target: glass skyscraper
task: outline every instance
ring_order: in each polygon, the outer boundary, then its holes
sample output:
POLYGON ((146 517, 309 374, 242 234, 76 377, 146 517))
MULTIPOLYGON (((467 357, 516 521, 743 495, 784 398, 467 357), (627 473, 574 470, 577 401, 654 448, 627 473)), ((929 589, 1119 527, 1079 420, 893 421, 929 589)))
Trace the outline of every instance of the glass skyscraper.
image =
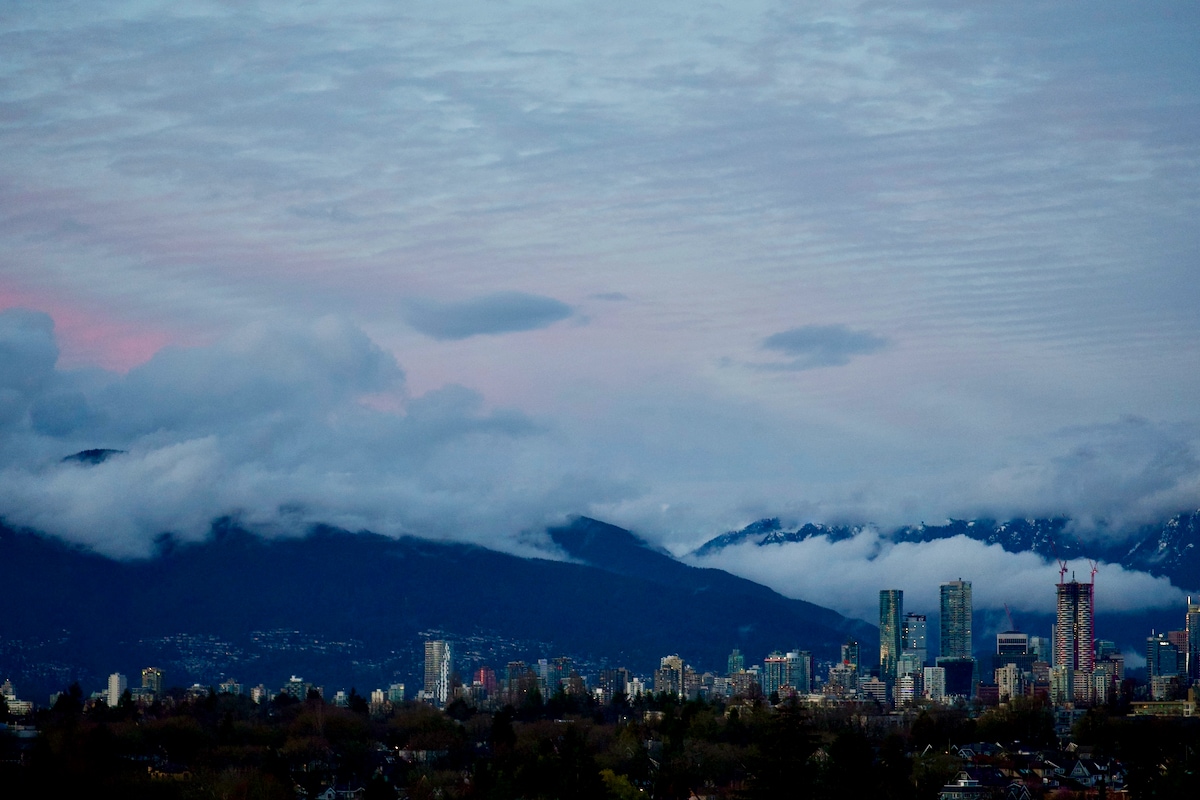
POLYGON ((972 583, 961 579, 940 585, 940 631, 939 654, 941 658, 968 659, 972 657, 972 583))
POLYGON ((896 665, 903 648, 902 633, 903 591, 896 589, 880 590, 879 606, 880 610, 880 678, 889 685, 894 681, 896 665))

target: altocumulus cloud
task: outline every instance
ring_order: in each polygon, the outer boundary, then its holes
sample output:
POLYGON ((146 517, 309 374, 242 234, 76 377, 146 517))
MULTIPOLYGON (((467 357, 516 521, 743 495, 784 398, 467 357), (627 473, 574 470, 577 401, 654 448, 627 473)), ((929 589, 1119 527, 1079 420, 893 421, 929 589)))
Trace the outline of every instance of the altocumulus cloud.
POLYGON ((789 358, 789 361, 764 365, 769 369, 802 370, 848 364, 853 357, 877 352, 890 344, 888 339, 869 332, 854 330, 844 325, 810 325, 794 328, 771 335, 761 342, 762 349, 779 353, 789 358))
POLYGON ((541 329, 572 316, 573 308, 553 298, 519 292, 499 292, 464 301, 442 302, 426 299, 408 301, 404 309, 404 317, 411 326, 420 332, 439 340, 457 340, 479 335, 500 334, 541 329))
POLYGON ((544 553, 541 538, 545 525, 597 502, 615 502, 629 495, 628 487, 573 472, 568 452, 551 428, 516 411, 485 411, 478 393, 455 384, 415 397, 408 395, 401 366, 355 326, 333 317, 298 326, 248 326, 202 348, 167 348, 126 375, 56 369, 57 349, 49 316, 12 310, 0 313, 0 516, 8 523, 45 531, 119 557, 145 555, 162 532, 184 541, 205 538, 215 517, 230 516, 265 535, 301 535, 318 522, 388 534, 460 539, 523 554, 544 553), (63 455, 98 446, 127 451, 94 466, 62 462, 63 455))

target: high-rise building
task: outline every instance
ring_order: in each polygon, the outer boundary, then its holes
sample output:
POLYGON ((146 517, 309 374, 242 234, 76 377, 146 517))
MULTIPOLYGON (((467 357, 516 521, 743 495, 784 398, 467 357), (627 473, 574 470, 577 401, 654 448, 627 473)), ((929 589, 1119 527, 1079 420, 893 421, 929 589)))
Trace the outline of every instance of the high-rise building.
POLYGON ((894 681, 896 664, 902 650, 903 591, 898 589, 886 589, 879 592, 880 670, 880 678, 890 686, 894 681))
POLYGON ((1050 664, 1053 660, 1052 638, 1034 635, 1029 637, 1029 650, 1036 658, 1036 660, 1050 664))
POLYGON ((622 668, 605 668, 600 671, 597 688, 604 703, 610 702, 617 694, 631 695, 629 687, 632 677, 628 669, 622 668))
POLYGON ((860 647, 859 642, 855 639, 851 638, 841 645, 841 661, 843 665, 850 667, 857 672, 860 667, 860 647))
POLYGON ((946 699, 946 675, 944 667, 925 667, 923 671, 924 696, 934 702, 943 703, 946 699))
POLYGON ((1194 603, 1189 595, 1187 603, 1187 611, 1185 627, 1187 634, 1187 649, 1186 660, 1188 677, 1193 681, 1200 681, 1200 602, 1194 603))
POLYGON ((766 657, 760 677, 763 694, 769 697, 773 693, 778 693, 781 687, 787 684, 788 662, 783 653, 776 651, 766 657))
POLYGON ((898 708, 912 707, 918 698, 922 696, 923 688, 923 674, 910 672, 897 676, 894 694, 895 700, 894 705, 898 708))
POLYGON ((1146 648, 1147 671, 1150 678, 1157 677, 1179 676, 1181 672, 1181 661, 1186 665, 1186 659, 1182 658, 1178 646, 1167 636, 1163 634, 1158 634, 1147 637, 1146 648))
POLYGON ((785 656, 787 663, 786 684, 792 687, 797 693, 808 694, 812 692, 813 682, 814 659, 810 651, 790 651, 785 656))
POLYGON ((940 585, 940 631, 939 654, 941 658, 962 659, 972 658, 972 583, 960 579, 940 585))
POLYGON ((1055 705, 1060 705, 1073 701, 1075 696, 1074 677, 1077 671, 1063 665, 1056 665, 1049 670, 1049 694, 1051 702, 1055 705))
POLYGON ((106 698, 107 705, 116 709, 121 697, 127 689, 127 679, 125 675, 118 673, 114 673, 109 676, 107 687, 106 698))
POLYGON ((1038 658, 1029 649, 1029 635, 1018 631, 1005 631, 997 634, 996 639, 996 650, 992 657, 992 670, 996 671, 1010 664, 1014 665, 1019 669, 1023 676, 1027 675, 1032 676, 1034 662, 1038 658))
POLYGON ((1001 702, 1006 701, 1023 694, 1024 688, 1023 673, 1020 667, 1012 662, 994 670, 995 682, 998 687, 998 695, 1001 702))
POLYGON ((1090 673, 1094 671, 1094 587, 1092 583, 1081 583, 1074 581, 1057 584, 1056 622, 1054 629, 1054 665, 1066 667, 1070 670, 1090 673))
POLYGON ((145 667, 141 673, 141 684, 143 689, 152 694, 153 697, 161 697, 163 690, 163 673, 161 669, 154 667, 145 667))
POLYGON ((729 656, 727 665, 728 669, 727 674, 732 675, 737 674, 744 671, 745 667, 745 662, 744 657, 740 650, 735 648, 729 656))
POLYGON ((661 658, 660 667, 654 674, 654 691, 656 695, 665 693, 672 696, 682 698, 684 691, 684 664, 680 656, 674 654, 661 658))
POLYGON ((452 665, 452 649, 449 642, 442 640, 426 640, 425 645, 424 676, 424 688, 425 698, 438 705, 443 706, 447 703, 451 695, 452 665))
POLYGON ((566 685, 573 671, 572 660, 566 656, 553 658, 548 664, 547 679, 547 688, 548 696, 552 696, 560 692, 566 691, 566 685))
POLYGON ((903 617, 902 628, 902 654, 914 657, 920 669, 924 668, 928 660, 927 635, 927 618, 925 614, 908 613, 903 617))

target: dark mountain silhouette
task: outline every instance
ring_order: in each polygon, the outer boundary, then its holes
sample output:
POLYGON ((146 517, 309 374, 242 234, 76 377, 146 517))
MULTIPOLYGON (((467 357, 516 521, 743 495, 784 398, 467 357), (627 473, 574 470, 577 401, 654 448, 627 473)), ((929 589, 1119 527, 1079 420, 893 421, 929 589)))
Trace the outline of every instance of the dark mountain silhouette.
POLYGON ((50 692, 75 679, 97 689, 109 672, 135 675, 150 663, 166 668, 171 684, 214 683, 227 676, 276 690, 293 672, 332 688, 371 689, 404 680, 411 693, 420 686, 423 633, 441 632, 459 645, 461 671, 486 663, 501 672, 507 660, 569 655, 588 665, 622 665, 647 675, 664 655, 677 652, 699 669, 724 670, 728 652, 738 646, 753 661, 775 649, 801 647, 829 659, 849 633, 860 638, 867 649, 877 645, 875 628, 720 571, 685 566, 619 528, 582 517, 550 534, 576 563, 518 557, 473 546, 319 528, 302 538, 266 540, 222 520, 203 543, 160 542, 158 555, 144 560, 116 561, 35 533, 0 526, 0 562, 10 603, 0 632, 0 669, 24 690, 50 692))

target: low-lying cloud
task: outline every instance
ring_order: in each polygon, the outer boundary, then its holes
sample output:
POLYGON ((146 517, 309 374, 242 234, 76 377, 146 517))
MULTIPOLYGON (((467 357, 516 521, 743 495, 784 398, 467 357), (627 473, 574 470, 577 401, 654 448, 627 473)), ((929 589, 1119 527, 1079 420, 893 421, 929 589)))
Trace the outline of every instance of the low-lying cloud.
MULTIPOLYGON (((904 590, 906 609, 934 614, 939 606, 939 584, 960 578, 973 583, 973 602, 977 609, 1001 609, 1006 603, 1014 611, 1045 613, 1053 611, 1058 567, 1033 553, 1008 553, 998 545, 990 545, 962 536, 922 543, 893 543, 881 537, 877 530, 867 529, 852 538, 835 542, 823 537, 813 537, 800 542, 762 546, 746 543, 726 548, 710 556, 690 559, 695 565, 720 568, 764 584, 788 596, 831 607, 851 616, 871 621, 878 619, 878 589, 895 588, 904 590)), ((1125 612, 1182 605, 1186 595, 1167 579, 1102 563, 1097 578, 1097 597, 1106 612, 1125 612)))
POLYGON ((889 339, 866 331, 853 330, 844 325, 807 325, 780 332, 767 337, 762 343, 762 349, 779 353, 790 358, 790 361, 773 363, 766 366, 773 369, 802 370, 848 364, 853 357, 878 352, 889 344, 889 339))
POLYGON ((457 340, 479 335, 492 335, 541 329, 568 318, 574 313, 571 307, 553 298, 519 292, 499 292, 468 300, 456 302, 441 302, 427 299, 410 301, 406 306, 404 314, 406 321, 418 331, 439 340, 457 340))

